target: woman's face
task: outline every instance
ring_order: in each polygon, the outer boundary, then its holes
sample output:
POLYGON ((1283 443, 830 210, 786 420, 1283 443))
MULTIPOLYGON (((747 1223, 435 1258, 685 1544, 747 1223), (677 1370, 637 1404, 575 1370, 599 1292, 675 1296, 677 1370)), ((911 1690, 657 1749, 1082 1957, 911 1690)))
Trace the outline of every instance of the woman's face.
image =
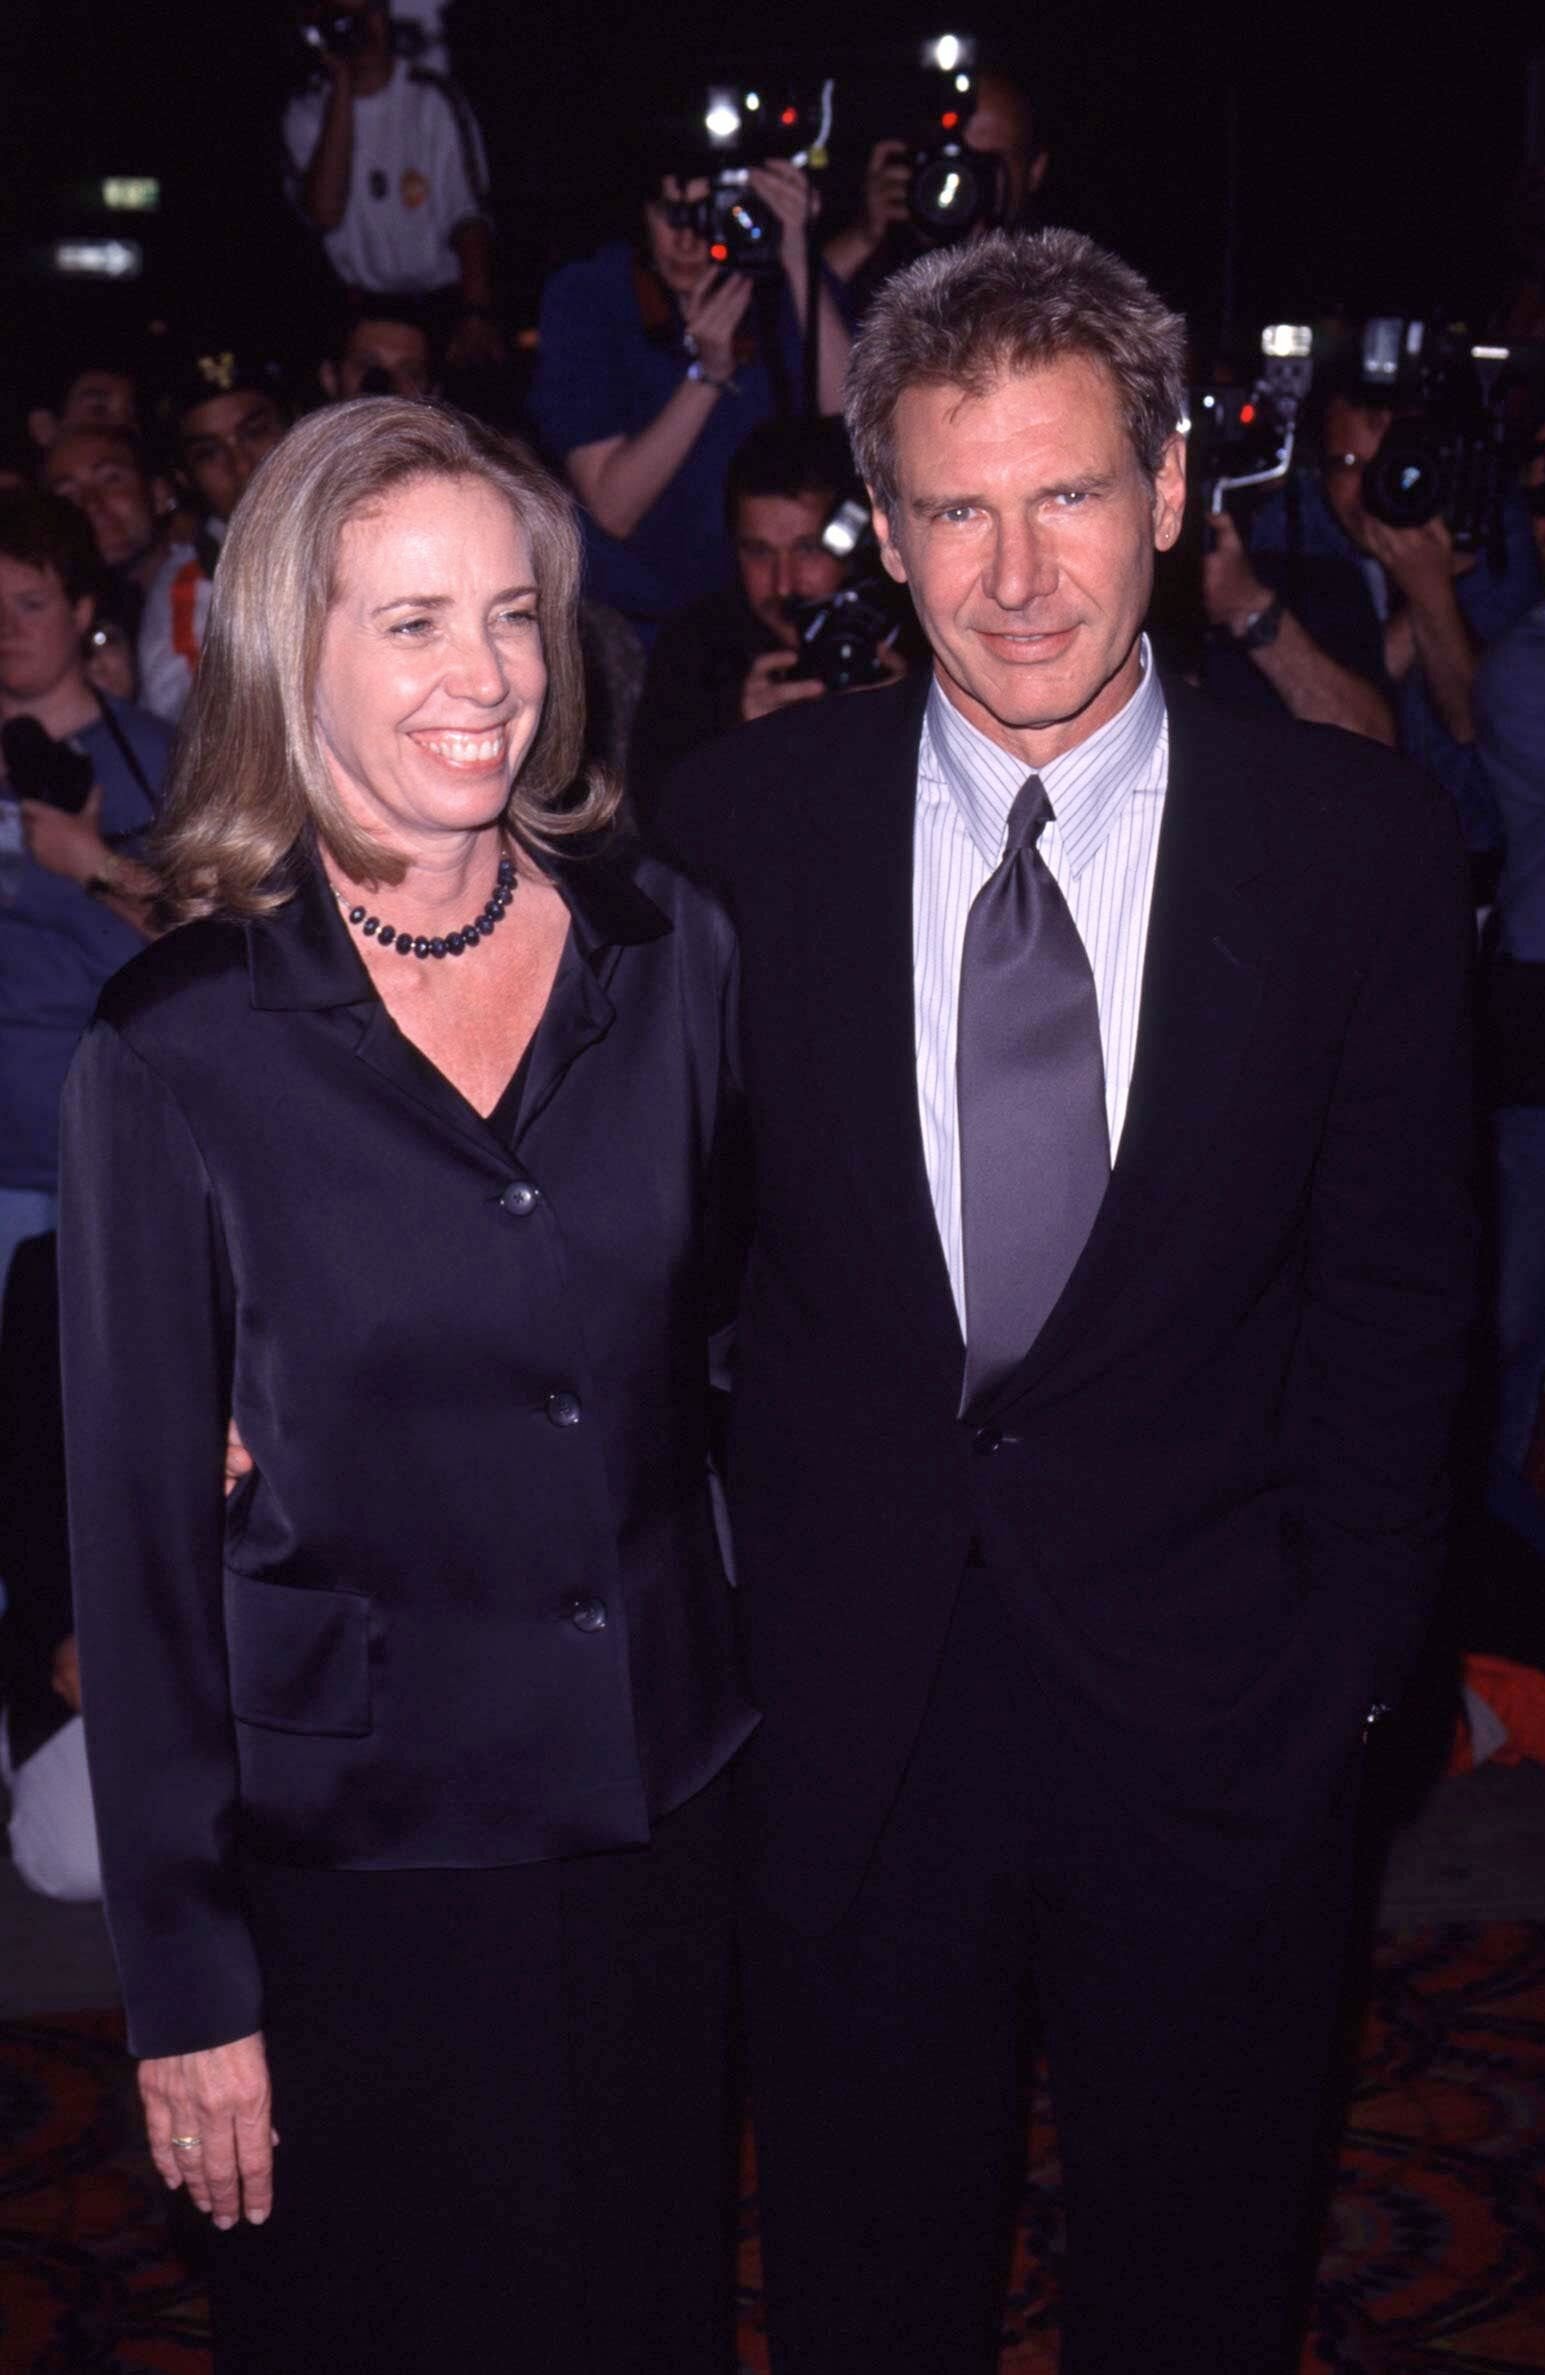
POLYGON ((72 604, 56 571, 50 566, 39 568, 21 560, 0 554, 0 696, 14 704, 44 699, 73 677, 82 676, 81 640, 91 621, 93 604, 88 596, 72 604))
POLYGON ((411 481, 347 524, 340 540, 337 589, 326 622, 316 694, 316 718, 321 746, 340 798, 354 822, 408 859, 431 858, 452 837, 485 828, 499 817, 539 722, 546 684, 530 538, 502 492, 480 478, 411 481))

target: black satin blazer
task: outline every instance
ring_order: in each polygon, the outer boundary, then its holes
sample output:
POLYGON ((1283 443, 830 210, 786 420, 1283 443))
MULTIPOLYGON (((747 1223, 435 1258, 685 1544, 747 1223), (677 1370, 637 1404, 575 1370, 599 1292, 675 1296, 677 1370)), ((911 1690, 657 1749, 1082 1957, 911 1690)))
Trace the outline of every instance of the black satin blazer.
POLYGON ((755 1721, 735 1679, 727 1591, 706 1497, 708 1242, 716 1150, 729 1123, 735 942, 721 910, 663 865, 608 854, 557 869, 572 931, 530 1058, 513 1145, 502 1140, 397 1030, 318 874, 267 920, 189 925, 135 959, 106 989, 65 1097, 61 1272, 73 1559, 91 1761, 108 1906, 137 2053, 208 2047, 261 2025, 261 1985, 239 1903, 240 1857, 366 1868, 510 1864, 637 1842, 721 1767, 755 1721), (255 1475, 222 1506, 222 1438, 229 1408, 255 1461, 255 1475))

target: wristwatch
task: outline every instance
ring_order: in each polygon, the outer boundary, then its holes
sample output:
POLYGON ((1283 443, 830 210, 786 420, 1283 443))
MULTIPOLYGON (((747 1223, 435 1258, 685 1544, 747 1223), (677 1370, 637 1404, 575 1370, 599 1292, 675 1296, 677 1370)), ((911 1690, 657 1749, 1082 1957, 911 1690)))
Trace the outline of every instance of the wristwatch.
POLYGON ((688 363, 685 377, 689 381, 710 386, 719 391, 738 393, 732 376, 721 378, 715 377, 706 370, 700 359, 695 356, 688 363))
POLYGON ((1251 614, 1238 634, 1237 639, 1245 650, 1253 651, 1265 648, 1275 640, 1285 614, 1285 605, 1281 595, 1274 595, 1265 607, 1251 614))

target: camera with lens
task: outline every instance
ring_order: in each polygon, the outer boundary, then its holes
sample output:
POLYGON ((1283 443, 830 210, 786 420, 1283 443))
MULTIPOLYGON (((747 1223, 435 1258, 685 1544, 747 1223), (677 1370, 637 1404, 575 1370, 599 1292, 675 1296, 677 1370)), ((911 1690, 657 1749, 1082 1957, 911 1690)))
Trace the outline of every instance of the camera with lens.
POLYGON ((304 39, 313 49, 339 59, 349 58, 359 53, 367 44, 369 37, 368 20, 363 12, 324 9, 308 17, 302 28, 304 39))
POLYGON ((892 582, 871 565, 877 550, 869 507, 855 496, 838 501, 822 530, 822 547, 844 563, 857 563, 859 574, 829 597, 790 601, 783 607, 798 640, 798 657, 792 677, 819 680, 829 691, 838 692, 879 683, 889 676, 878 655, 893 644, 903 622, 892 582))
POLYGON ((963 238, 977 227, 1002 222, 1009 212, 1006 169, 1000 156, 968 147, 963 134, 976 105, 975 39, 946 34, 924 44, 923 65, 932 85, 927 130, 912 148, 907 201, 909 218, 915 230, 933 246, 963 238))
POLYGON ((826 82, 814 107, 789 92, 779 98, 760 90, 718 85, 710 89, 703 122, 712 155, 708 198, 671 211, 706 238, 712 260, 724 270, 763 276, 776 272, 781 262, 782 223, 750 187, 750 172, 756 166, 776 157, 813 170, 825 166, 831 125, 833 84, 826 82))
POLYGON ((1539 357, 1525 350, 1472 344, 1466 330, 1396 317, 1372 317, 1360 336, 1362 399, 1395 414, 1362 476, 1362 501, 1369 515, 1395 528, 1416 528, 1441 515, 1459 552, 1486 552, 1497 570, 1505 567, 1503 505, 1522 458, 1522 443, 1513 426, 1510 396, 1539 370, 1539 357))

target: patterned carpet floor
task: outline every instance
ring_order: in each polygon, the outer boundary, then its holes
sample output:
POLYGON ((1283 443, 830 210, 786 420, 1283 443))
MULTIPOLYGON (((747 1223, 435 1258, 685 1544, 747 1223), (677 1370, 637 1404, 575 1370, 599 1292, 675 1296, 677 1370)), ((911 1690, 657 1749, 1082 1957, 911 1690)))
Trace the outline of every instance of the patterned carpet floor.
MULTIPOLYGON (((1302 2375, 1511 2375, 1545 2368, 1545 1924, 1453 1925, 1387 1937, 1379 1944, 1302 2375)), ((208 2375, 207 2318, 201 2280, 174 2240, 163 2195, 139 2144, 134 2096, 114 2016, 78 2013, 0 2025, 0 2368, 18 2375, 208 2375)), ((1037 2096, 1015 2274, 1006 2316, 1000 2375, 1055 2375, 1060 2227, 1055 2139, 1044 2094, 1037 2096)), ((745 2368, 763 2375, 753 2179, 748 2160, 741 2271, 741 2355, 745 2368)))

